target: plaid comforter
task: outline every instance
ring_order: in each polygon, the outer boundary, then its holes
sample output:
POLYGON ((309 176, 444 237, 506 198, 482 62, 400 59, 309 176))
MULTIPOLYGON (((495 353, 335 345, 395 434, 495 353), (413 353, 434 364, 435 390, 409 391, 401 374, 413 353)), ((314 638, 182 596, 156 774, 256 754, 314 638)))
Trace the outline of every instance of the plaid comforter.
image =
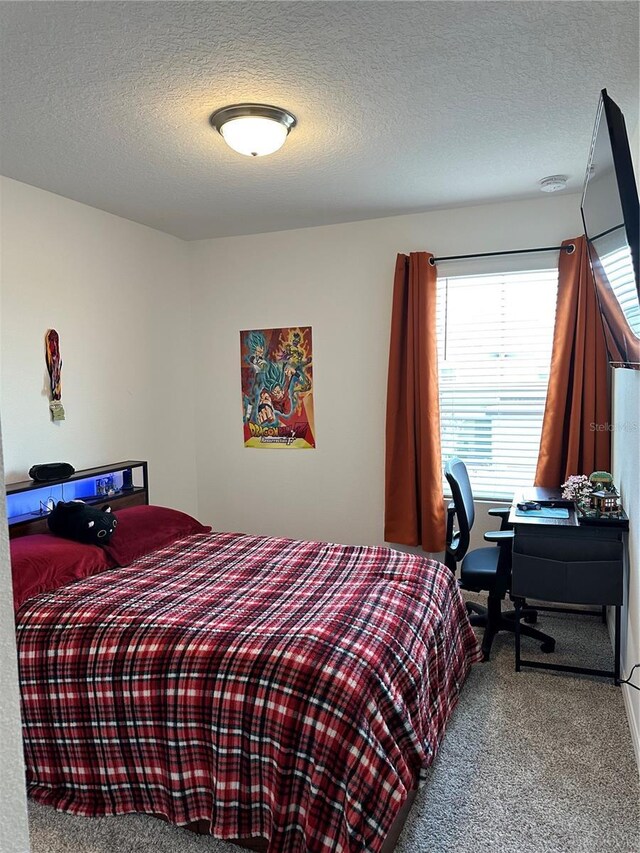
POLYGON ((358 547, 231 534, 194 534, 125 568, 110 570, 27 601, 18 613, 18 642, 29 796, 57 808, 85 816, 138 812, 162 815, 178 826, 205 819, 217 838, 265 836, 273 853, 378 851, 409 790, 417 786, 433 760, 471 663, 480 657, 454 578, 440 563, 378 547, 358 547))

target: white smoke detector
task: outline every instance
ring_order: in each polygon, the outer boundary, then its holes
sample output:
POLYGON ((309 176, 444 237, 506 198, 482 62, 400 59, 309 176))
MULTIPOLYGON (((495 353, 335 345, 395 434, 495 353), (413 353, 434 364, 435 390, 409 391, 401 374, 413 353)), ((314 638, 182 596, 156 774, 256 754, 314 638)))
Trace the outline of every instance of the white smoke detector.
POLYGON ((565 189, 567 184, 567 177, 563 175, 554 175, 546 177, 539 181, 540 190, 544 192, 557 192, 565 189))

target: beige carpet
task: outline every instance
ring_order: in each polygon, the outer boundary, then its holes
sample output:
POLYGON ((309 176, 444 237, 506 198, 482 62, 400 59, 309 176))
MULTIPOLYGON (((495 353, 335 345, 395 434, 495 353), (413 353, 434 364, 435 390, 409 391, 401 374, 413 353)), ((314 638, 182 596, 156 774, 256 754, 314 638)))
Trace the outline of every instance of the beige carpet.
MULTIPOLYGON (((513 639, 502 633, 496 641, 491 662, 475 666, 468 680, 427 783, 419 793, 399 843, 396 853, 636 853, 640 850, 640 791, 638 774, 620 689, 603 680, 531 670, 513 672, 513 639)), ((92 819, 74 817, 31 803, 31 840, 33 853, 238 853, 238 848, 210 838, 200 837, 141 815, 92 819)), ((594 617, 541 614, 540 628, 555 636, 558 648, 552 657, 543 656, 532 640, 523 640, 524 656, 606 668, 611 666, 611 647, 604 625, 594 617)))

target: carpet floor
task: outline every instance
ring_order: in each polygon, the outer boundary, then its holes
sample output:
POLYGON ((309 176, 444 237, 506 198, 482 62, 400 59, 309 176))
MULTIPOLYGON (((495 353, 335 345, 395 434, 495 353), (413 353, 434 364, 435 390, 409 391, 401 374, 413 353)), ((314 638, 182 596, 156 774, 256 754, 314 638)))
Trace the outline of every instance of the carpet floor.
MULTIPOLYGON (((513 637, 502 633, 495 641, 491 661, 473 667, 425 786, 419 792, 396 849, 400 853, 636 853, 640 850, 640 782, 620 689, 607 680, 532 670, 514 673, 513 637)), ((238 848, 208 837, 201 837, 141 815, 90 819, 75 817, 30 802, 31 853, 238 853, 238 848)), ((608 669, 612 666, 611 644, 602 621, 590 616, 541 613, 539 627, 557 639, 556 653, 544 657, 533 640, 523 639, 523 656, 608 669)))

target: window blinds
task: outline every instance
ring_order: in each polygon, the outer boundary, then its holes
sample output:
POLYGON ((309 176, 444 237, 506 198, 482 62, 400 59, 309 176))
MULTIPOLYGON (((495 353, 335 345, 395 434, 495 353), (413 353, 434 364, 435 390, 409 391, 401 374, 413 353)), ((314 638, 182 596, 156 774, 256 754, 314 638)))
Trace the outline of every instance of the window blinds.
POLYGON ((475 497, 511 499, 515 491, 532 484, 536 467, 549 375, 557 292, 557 269, 531 272, 439 278, 437 306, 442 455, 444 460, 455 455, 463 459, 468 469, 475 497))
POLYGON ((633 264, 629 247, 626 245, 604 255, 600 259, 606 275, 634 334, 640 338, 640 308, 636 286, 633 264))

